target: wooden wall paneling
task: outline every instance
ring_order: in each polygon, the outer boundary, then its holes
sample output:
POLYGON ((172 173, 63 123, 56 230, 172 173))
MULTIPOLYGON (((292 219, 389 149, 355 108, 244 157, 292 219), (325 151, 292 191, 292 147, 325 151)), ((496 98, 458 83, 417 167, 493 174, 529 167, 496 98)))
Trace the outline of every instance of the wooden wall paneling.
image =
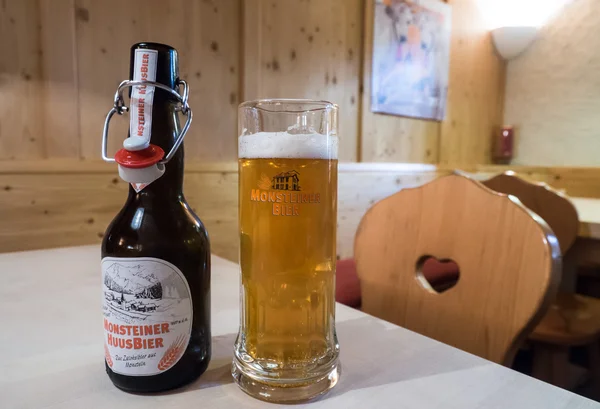
MULTIPOLYGON (((0 206, 2 210, 2 221, 0 231, 0 252, 42 248, 100 243, 106 228, 126 200, 128 185, 118 178, 114 166, 94 165, 92 172, 88 172, 85 165, 78 165, 66 170, 64 165, 60 164, 53 169, 45 170, 40 169, 29 173, 0 172, 0 206)), ((237 231, 237 171, 230 170, 224 172, 218 171, 187 172, 185 182, 185 189, 189 202, 209 230, 213 253, 231 259, 237 259, 238 236, 237 231)))
POLYGON ((257 36, 261 31, 260 25, 262 21, 262 0, 242 0, 240 42, 241 80, 241 101, 246 101, 258 98, 260 91, 261 70, 263 69, 262 58, 262 42, 255 37, 250 36, 257 36))
POLYGON ((75 27, 75 0, 39 0, 41 27, 41 46, 40 51, 44 97, 43 102, 44 133, 45 157, 58 158, 65 157, 76 158, 80 157, 79 114, 75 27))
POLYGON ((44 156, 43 93, 40 39, 41 26, 39 5, 37 0, 6 1, 0 3, 0 69, 0 159, 40 158, 44 156))
MULTIPOLYGON (((76 32, 80 114, 81 155, 83 159, 96 159, 100 158, 101 134, 105 116, 112 106, 114 93, 119 83, 129 76, 129 48, 134 42, 145 40, 145 22, 140 13, 140 2, 136 0, 124 2, 109 0, 100 2, 92 0, 75 0, 76 32)), ((122 145, 122 141, 127 135, 129 117, 116 115, 111 122, 109 142, 109 154, 113 155, 122 145)))
POLYGON ((12 217, 4 219, 0 239, 2 251, 85 244, 99 242, 108 224, 125 201, 127 192, 125 183, 108 174, 96 175, 81 173, 59 174, 45 173, 47 174, 11 175, 0 175, 3 187, 1 200, 3 208, 3 213, 12 217))
POLYGON ((544 181, 556 189, 564 190, 570 196, 577 197, 600 198, 600 185, 598 182, 600 179, 600 168, 549 168, 543 173, 539 173, 532 169, 529 174, 537 180, 544 181))
MULTIPOLYGON (((99 243, 106 228, 123 204, 127 195, 127 185, 118 178, 115 166, 96 161, 80 162, 50 161, 0 163, 0 208, 2 216, 0 227, 0 252, 85 244, 99 243)), ((340 168, 338 218, 338 255, 343 258, 352 256, 354 236, 357 225, 365 211, 375 202, 403 188, 416 186, 432 179, 439 173, 435 166, 396 166, 381 168, 367 164, 342 164, 340 168)), ((231 163, 208 165, 202 162, 188 163, 185 179, 185 193, 191 206, 207 226, 213 251, 217 254, 232 260, 238 260, 238 179, 236 163, 231 163)))
MULTIPOLYGON (((194 111, 194 123, 186 140, 186 152, 189 157, 216 160, 235 159, 237 152, 235 115, 237 102, 239 62, 239 0, 217 1, 199 0, 151 1, 133 0, 125 2, 114 0, 99 2, 91 0, 76 0, 77 49, 80 87, 82 154, 83 158, 98 158, 100 151, 100 135, 105 115, 111 106, 113 94, 119 82, 129 75, 129 49, 132 44, 142 41, 150 41, 166 43, 178 49, 181 61, 180 73, 189 83, 191 89, 190 104, 194 111)), ((128 117, 114 119, 112 123, 110 152, 117 150, 127 133, 128 117)))
POLYGON ((476 2, 472 0, 447 0, 452 7, 452 35, 451 39, 449 85, 446 120, 442 121, 439 159, 441 164, 483 164, 490 163, 491 142, 494 129, 502 125, 505 76, 506 64, 495 52, 490 33, 479 12, 476 2))
POLYGON ((236 170, 212 171, 204 170, 188 173, 185 178, 185 188, 186 197, 195 212, 201 219, 207 228, 213 252, 218 255, 237 262, 239 255, 238 202, 238 174, 236 166, 236 170))
POLYGON ((192 19, 188 23, 187 43, 181 51, 182 74, 191 86, 190 105, 194 112, 194 121, 189 136, 186 136, 186 155, 193 158, 219 162, 237 160, 237 107, 241 100, 241 87, 240 82, 241 72, 240 53, 241 7, 240 0, 207 0, 190 2, 186 8, 192 19))
MULTIPOLYGON (((374 37, 374 0, 366 0, 364 16, 364 47, 363 80, 364 92, 362 96, 361 161, 368 162, 402 162, 437 163, 439 154, 438 150, 440 131, 440 122, 422 120, 389 115, 378 114, 371 112, 371 80, 374 37)), ((385 44, 389 41, 389 37, 385 36, 374 40, 385 44)))
MULTIPOLYGON (((0 161, 0 252, 83 244, 99 243, 105 228, 123 204, 127 194, 127 185, 118 178, 116 167, 99 161, 37 160, 33 161, 0 161)), ((451 173, 454 168, 425 165, 355 163, 340 164, 338 212, 338 255, 343 258, 352 256, 354 237, 358 223, 368 208, 378 201, 402 189, 421 185, 439 176, 451 173)), ((208 164, 203 161, 188 161, 186 167, 185 190, 188 201, 207 226, 214 252, 231 260, 238 260, 238 245, 237 164, 233 162, 208 164)), ((484 179, 511 169, 534 180, 546 181, 556 188, 563 189, 570 196, 600 198, 600 189, 596 183, 600 176, 600 168, 551 168, 484 166, 464 168, 478 179, 484 179)))
MULTIPOLYGON (((600 184, 596 181, 600 180, 600 168, 568 167, 547 167, 525 166, 480 165, 463 167, 462 169, 472 174, 478 179, 484 180, 508 170, 511 170, 528 180, 533 181, 544 182, 556 189, 564 191, 567 195, 573 197, 596 198, 600 198, 600 184)), ((449 170, 452 168, 445 168, 449 170)))
POLYGON ((340 160, 355 161, 357 157, 359 102, 359 81, 361 48, 363 0, 284 1, 268 0, 245 0, 244 5, 244 100, 260 98, 300 98, 323 99, 337 103, 340 108, 339 126, 340 142, 340 160))

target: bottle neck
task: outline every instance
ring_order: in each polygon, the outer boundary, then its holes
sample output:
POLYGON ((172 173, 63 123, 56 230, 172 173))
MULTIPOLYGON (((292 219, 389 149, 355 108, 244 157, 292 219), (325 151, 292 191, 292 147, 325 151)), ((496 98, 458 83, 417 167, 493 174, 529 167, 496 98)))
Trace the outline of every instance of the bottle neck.
MULTIPOLYGON (((177 200, 183 196, 184 149, 182 144, 168 163, 165 164, 165 171, 162 176, 147 186, 138 193, 130 185, 129 197, 141 200, 177 200)), ((162 148, 166 155, 170 152, 181 130, 178 114, 175 110, 176 102, 173 98, 168 97, 164 91, 160 90, 156 90, 152 112, 152 120, 151 143, 162 148)))
MULTIPOLYGON (((150 143, 158 146, 163 149, 166 155, 170 152, 181 130, 178 114, 175 110, 177 103, 176 98, 163 89, 155 88, 153 94, 145 88, 139 91, 138 98, 132 98, 132 110, 130 132, 138 132, 138 136, 149 137, 150 143), (152 104, 151 117, 145 112, 150 106, 152 104)), ((155 43, 138 43, 131 48, 130 79, 138 81, 155 81, 176 90, 178 76, 178 59, 177 52, 172 47, 155 43)), ((182 197, 182 191, 184 164, 183 144, 165 166, 164 174, 137 193, 134 189, 130 187, 129 197, 146 201, 150 200, 155 201, 173 200, 182 197)))

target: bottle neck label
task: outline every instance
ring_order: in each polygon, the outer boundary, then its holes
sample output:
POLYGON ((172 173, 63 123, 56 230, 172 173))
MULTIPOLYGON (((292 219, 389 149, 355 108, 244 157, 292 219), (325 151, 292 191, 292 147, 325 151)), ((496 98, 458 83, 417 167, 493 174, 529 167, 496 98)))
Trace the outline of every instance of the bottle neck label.
POLYGON ((179 361, 188 347, 192 325, 192 301, 189 286, 181 271, 171 263, 160 259, 147 257, 133 258, 104 257, 102 261, 104 334, 105 360, 113 372, 124 375, 135 376, 151 376, 167 371, 179 361))
MULTIPOLYGON (((143 139, 149 142, 151 138, 152 114, 153 102, 155 89, 153 86, 141 85, 132 87, 130 106, 130 135, 143 139)), ((156 74, 158 53, 156 50, 138 49, 135 52, 133 78, 134 81, 156 81, 156 74)))
MULTIPOLYGON (((132 88, 130 103, 130 140, 134 146, 147 147, 151 140, 153 103, 154 99, 155 87, 146 85, 139 85, 132 88)), ((133 81, 156 81, 157 62, 158 54, 157 50, 140 49, 136 49, 134 56, 133 81)), ((164 173, 164 167, 160 168, 155 165, 150 167, 127 172, 132 173, 127 177, 122 173, 128 170, 126 169, 119 167, 119 173, 123 179, 129 181, 134 189, 138 193, 164 173)))

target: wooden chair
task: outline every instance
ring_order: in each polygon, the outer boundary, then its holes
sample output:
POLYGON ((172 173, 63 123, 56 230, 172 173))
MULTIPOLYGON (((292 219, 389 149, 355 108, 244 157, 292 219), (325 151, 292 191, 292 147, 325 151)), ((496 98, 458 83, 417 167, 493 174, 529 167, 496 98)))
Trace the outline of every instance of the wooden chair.
POLYGON ((518 176, 513 171, 509 171, 502 174, 495 176, 488 180, 481 182, 487 187, 497 192, 512 195, 518 198, 520 202, 543 219, 549 225, 560 244, 561 252, 564 255, 573 244, 577 236, 579 228, 579 222, 576 208, 563 193, 553 189, 547 184, 540 182, 530 182, 518 176))
POLYGON ((444 176, 420 187, 403 190, 375 204, 361 220, 355 239, 355 258, 361 285, 363 311, 506 366, 511 363, 518 348, 546 312, 557 291, 560 267, 560 253, 555 239, 547 225, 513 198, 496 193, 464 175, 444 176), (460 269, 459 281, 454 287, 443 293, 436 292, 422 276, 420 269, 427 256, 456 261, 460 269))
MULTIPOLYGON (((576 346, 588 346, 589 364, 597 381, 600 368, 600 299, 570 293, 560 292, 548 312, 530 335, 530 339, 534 341, 534 361, 533 376, 569 390, 576 386, 581 376, 575 368, 569 364, 569 348, 576 346)), ((498 192, 516 196, 523 204, 543 218, 552 229, 557 237, 563 257, 569 250, 578 235, 579 223, 576 209, 566 196, 543 183, 531 183, 519 177, 511 171, 482 182, 488 187, 498 192)))

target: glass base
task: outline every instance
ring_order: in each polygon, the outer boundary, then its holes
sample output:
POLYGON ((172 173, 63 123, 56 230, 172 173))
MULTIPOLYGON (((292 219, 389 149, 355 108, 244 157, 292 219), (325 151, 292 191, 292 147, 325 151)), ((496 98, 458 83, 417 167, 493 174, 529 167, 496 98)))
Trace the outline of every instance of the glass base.
POLYGON ((314 399, 325 393, 334 387, 338 382, 341 372, 341 365, 337 360, 323 376, 317 378, 296 380, 285 379, 264 381, 258 379, 262 377, 258 374, 253 374, 251 369, 244 365, 242 365, 234 358, 232 366, 232 375, 235 381, 242 390, 249 395, 255 398, 269 402, 280 403, 296 403, 314 399))

